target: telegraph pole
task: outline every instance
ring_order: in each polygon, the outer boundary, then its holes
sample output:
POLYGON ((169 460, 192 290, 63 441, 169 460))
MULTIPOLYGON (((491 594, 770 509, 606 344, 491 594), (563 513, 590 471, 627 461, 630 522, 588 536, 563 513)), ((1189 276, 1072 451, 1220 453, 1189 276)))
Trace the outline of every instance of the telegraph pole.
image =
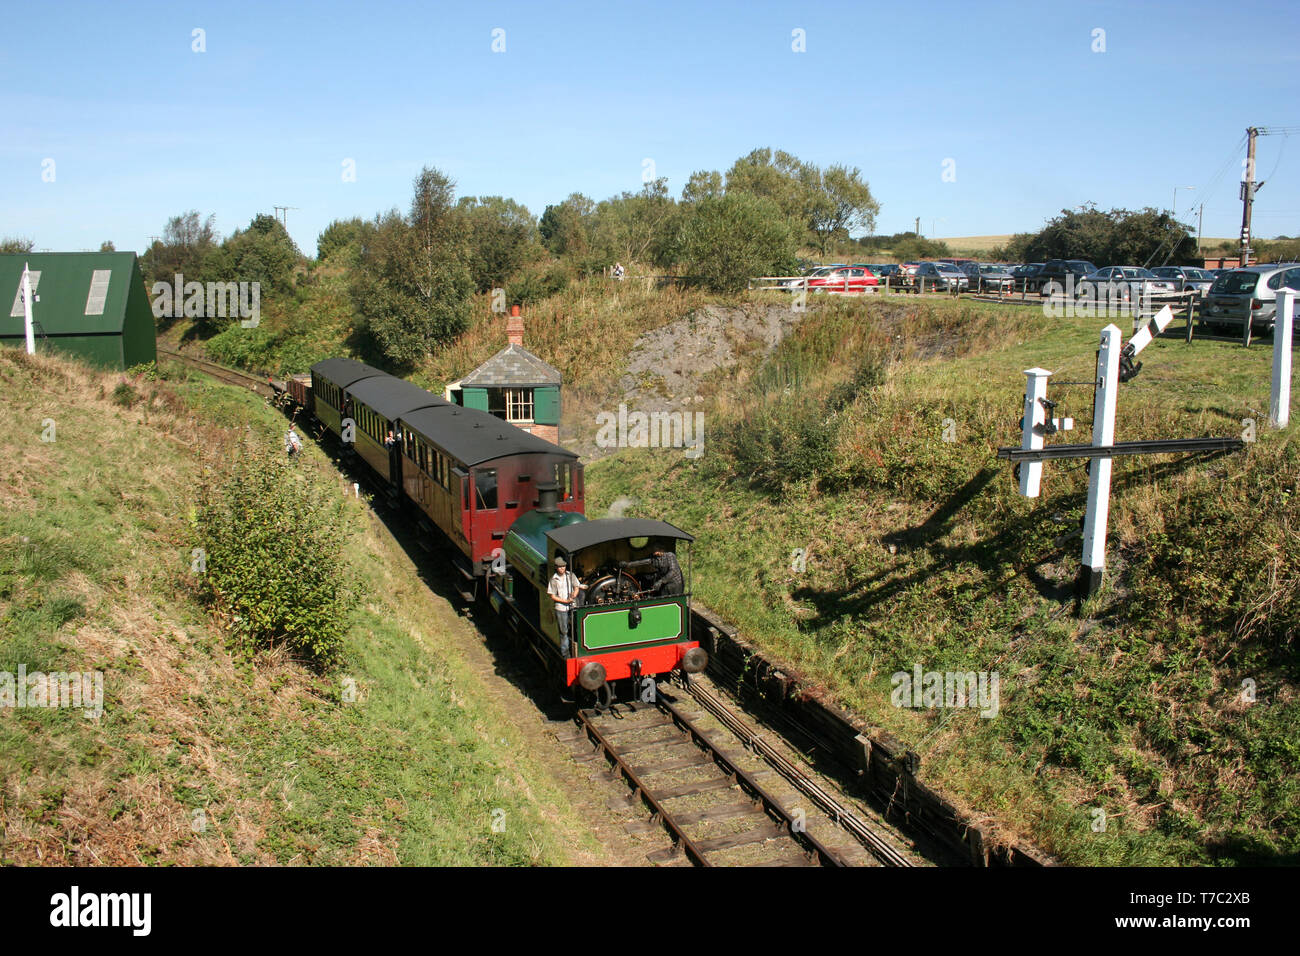
POLYGON ((1248 141, 1245 179, 1241 186, 1241 198, 1243 202, 1243 212, 1240 242, 1240 266, 1249 266, 1251 218, 1254 195, 1256 190, 1255 173, 1256 141, 1259 129, 1250 126, 1247 130, 1248 141))
POLYGON ((920 229, 920 217, 918 216, 915 220, 915 234, 919 237, 921 236, 920 229))

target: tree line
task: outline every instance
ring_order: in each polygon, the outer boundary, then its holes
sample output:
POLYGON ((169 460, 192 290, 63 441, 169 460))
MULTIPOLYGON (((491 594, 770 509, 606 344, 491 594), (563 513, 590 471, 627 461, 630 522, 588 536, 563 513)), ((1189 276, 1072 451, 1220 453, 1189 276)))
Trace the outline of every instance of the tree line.
POLYGON ((190 281, 261 281, 263 300, 290 295, 313 267, 343 270, 359 326, 396 365, 410 366, 467 328, 474 295, 502 288, 510 303, 524 304, 558 292, 575 279, 603 273, 616 263, 668 273, 716 292, 738 292, 753 275, 789 274, 797 268, 800 248, 825 250, 851 241, 851 232, 873 231, 879 207, 859 169, 836 164, 823 168, 783 151, 762 147, 735 161, 726 173, 708 169, 692 173, 679 198, 671 196, 664 177, 645 182, 641 189, 597 201, 577 192, 535 214, 515 200, 499 196, 456 197, 454 180, 440 170, 425 167, 415 179, 408 209, 391 209, 368 219, 357 217, 333 221, 318 236, 316 262, 307 261, 277 219, 263 214, 224 240, 216 234, 213 218, 191 211, 172 218, 140 262, 147 282, 172 281, 177 272, 190 281))

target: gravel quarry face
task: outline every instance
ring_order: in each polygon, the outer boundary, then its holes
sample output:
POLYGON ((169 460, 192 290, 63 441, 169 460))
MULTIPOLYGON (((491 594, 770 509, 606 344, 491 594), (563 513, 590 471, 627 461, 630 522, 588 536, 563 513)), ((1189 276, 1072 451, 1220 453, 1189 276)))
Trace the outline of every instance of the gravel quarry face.
MULTIPOLYGON (((692 413, 703 408, 702 385, 730 372, 742 359, 758 353, 769 354, 807 313, 793 311, 787 306, 769 304, 734 307, 711 305, 695 310, 676 322, 641 335, 629 356, 625 373, 618 380, 613 407, 601 410, 617 412, 617 403, 622 402, 628 410, 652 415, 656 412, 692 413)), ((596 442, 598 421, 584 415, 562 439, 588 462, 618 450, 599 447, 596 442)))
MULTIPOLYGON (((637 340, 612 396, 604 399, 596 412, 581 411, 562 426, 561 441, 589 462, 618 451, 618 447, 600 447, 596 441, 601 422, 594 416, 601 411, 617 414, 621 402, 629 413, 692 413, 704 409, 706 385, 712 386, 731 376, 743 359, 768 356, 808 313, 793 310, 789 305, 770 303, 739 306, 710 305, 694 310, 680 320, 645 333, 637 340)), ((872 301, 869 314, 863 318, 901 341, 901 333, 920 302, 872 301)), ((910 343, 913 356, 923 359, 957 353, 961 342, 954 334, 941 332, 910 343)))

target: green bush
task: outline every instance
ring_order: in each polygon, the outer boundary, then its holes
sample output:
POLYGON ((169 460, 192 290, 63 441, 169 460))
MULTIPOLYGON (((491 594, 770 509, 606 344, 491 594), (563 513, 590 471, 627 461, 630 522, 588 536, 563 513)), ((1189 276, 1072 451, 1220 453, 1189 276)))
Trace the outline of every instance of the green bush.
POLYGON ((193 515, 196 544, 204 550, 206 567, 201 575, 201 587, 207 600, 227 620, 238 649, 246 653, 283 646, 302 661, 322 669, 336 663, 350 613, 356 602, 343 552, 348 540, 344 508, 335 488, 295 462, 286 462, 280 448, 259 447, 251 437, 227 452, 224 462, 211 468, 200 486, 193 515))
POLYGON ((118 384, 113 391, 112 398, 113 402, 124 407, 128 408, 135 404, 139 397, 138 392, 128 383, 124 381, 118 384))

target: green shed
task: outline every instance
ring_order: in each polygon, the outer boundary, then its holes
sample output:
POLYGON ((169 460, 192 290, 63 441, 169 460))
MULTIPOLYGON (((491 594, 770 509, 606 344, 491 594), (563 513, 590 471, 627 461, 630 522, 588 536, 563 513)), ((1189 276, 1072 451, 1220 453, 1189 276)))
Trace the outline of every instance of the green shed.
POLYGON ((0 255, 0 344, 26 348, 24 308, 21 292, 24 263, 30 268, 33 293, 33 322, 37 352, 56 350, 75 355, 101 366, 122 369, 156 360, 156 325, 135 252, 29 253, 0 255))

